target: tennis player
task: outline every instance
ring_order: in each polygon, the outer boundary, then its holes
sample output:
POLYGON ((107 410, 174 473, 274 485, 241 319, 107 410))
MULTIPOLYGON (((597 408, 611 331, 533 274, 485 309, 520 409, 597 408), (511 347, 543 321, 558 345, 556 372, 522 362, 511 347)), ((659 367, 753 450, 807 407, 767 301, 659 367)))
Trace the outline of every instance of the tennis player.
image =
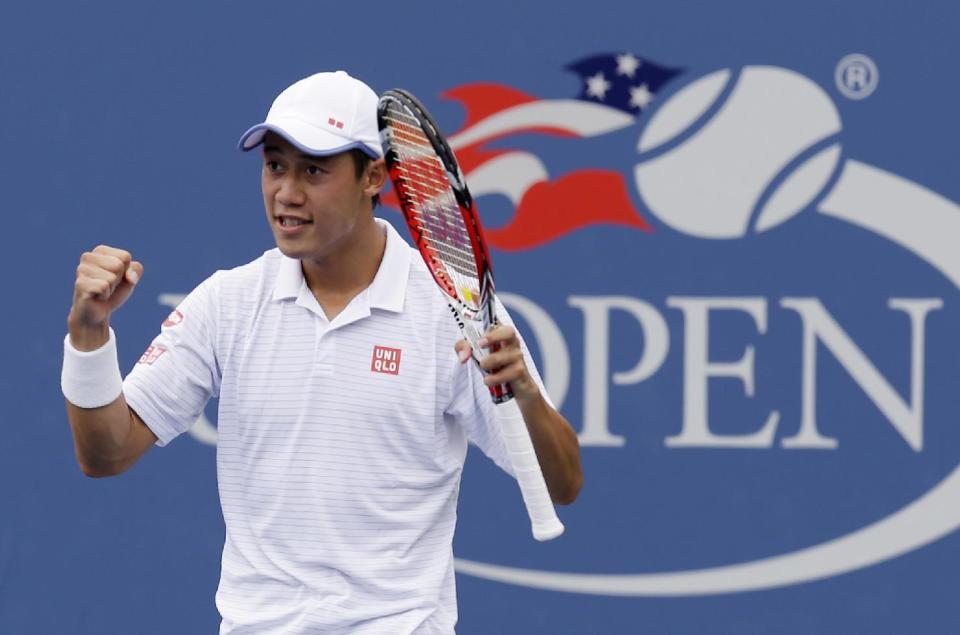
POLYGON ((131 373, 122 381, 109 316, 128 299, 143 273, 143 266, 124 250, 102 245, 81 256, 68 323, 62 381, 79 464, 89 477, 124 473, 153 445, 164 446, 191 427, 211 397, 219 396, 218 479, 226 530, 217 605, 222 617, 220 634, 327 633, 453 634, 457 616, 452 545, 461 473, 469 440, 506 471, 513 473, 485 384, 511 382, 554 501, 566 505, 576 499, 582 480, 577 439, 570 425, 551 405, 521 337, 508 322, 490 331, 480 345, 502 347, 484 358, 485 378, 465 363, 471 356, 420 256, 372 212, 387 178, 376 120, 377 95, 365 84, 340 71, 313 75, 290 86, 276 98, 264 122, 249 129, 240 140, 242 150, 263 149, 262 188, 267 218, 278 246, 247 265, 215 273, 197 287, 170 316, 131 373))

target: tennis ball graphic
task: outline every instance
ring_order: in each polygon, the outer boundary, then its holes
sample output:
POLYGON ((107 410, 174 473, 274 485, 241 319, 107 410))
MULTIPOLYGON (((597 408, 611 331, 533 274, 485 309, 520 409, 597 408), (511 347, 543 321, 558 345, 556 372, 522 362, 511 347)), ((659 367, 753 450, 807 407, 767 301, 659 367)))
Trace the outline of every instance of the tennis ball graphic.
POLYGON ((793 71, 779 67, 753 66, 744 68, 725 102, 703 120, 730 80, 732 73, 725 69, 700 78, 673 96, 659 109, 641 134, 637 149, 642 153, 661 149, 654 157, 635 166, 635 181, 643 201, 660 220, 678 231, 704 238, 735 238, 744 236, 752 226, 759 233, 780 224, 807 207, 830 180, 840 158, 840 145, 823 142, 841 130, 840 117, 830 97, 813 81, 793 71))

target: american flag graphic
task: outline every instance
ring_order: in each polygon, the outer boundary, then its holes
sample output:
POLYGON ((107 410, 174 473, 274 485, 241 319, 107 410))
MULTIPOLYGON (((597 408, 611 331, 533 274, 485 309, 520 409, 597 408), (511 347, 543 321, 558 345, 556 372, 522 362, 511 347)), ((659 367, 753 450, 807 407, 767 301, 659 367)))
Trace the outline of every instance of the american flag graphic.
MULTIPOLYGON (((496 83, 471 83, 452 88, 442 94, 443 98, 459 102, 466 110, 466 118, 460 129, 447 135, 475 199, 487 194, 501 194, 509 198, 516 210, 512 218, 505 226, 484 229, 488 242, 500 250, 523 250, 543 245, 580 228, 597 224, 614 224, 650 232, 650 227, 633 205, 627 183, 620 171, 604 169, 579 169, 563 174, 550 174, 542 158, 526 150, 487 147, 492 141, 508 139, 512 136, 536 134, 570 138, 573 142, 614 132, 635 124, 638 117, 649 108, 660 90, 683 70, 659 65, 631 53, 603 53, 583 58, 565 66, 580 77, 580 93, 572 98, 539 98, 512 87, 496 83)), ((384 203, 398 208, 393 192, 384 197, 384 203)))

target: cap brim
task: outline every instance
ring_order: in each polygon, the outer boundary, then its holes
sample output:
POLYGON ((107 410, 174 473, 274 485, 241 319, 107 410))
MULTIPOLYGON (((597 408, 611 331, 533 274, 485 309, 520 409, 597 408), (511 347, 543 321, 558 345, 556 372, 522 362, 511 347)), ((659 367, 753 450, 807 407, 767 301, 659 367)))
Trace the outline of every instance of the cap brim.
POLYGON ((327 156, 340 153, 354 148, 359 149, 369 156, 374 159, 382 158, 382 150, 377 152, 367 144, 357 141, 348 141, 344 138, 295 120, 279 123, 263 123, 253 126, 242 135, 238 143, 238 148, 243 151, 248 151, 254 149, 262 143, 267 132, 273 132, 279 135, 303 153, 313 156, 327 156))

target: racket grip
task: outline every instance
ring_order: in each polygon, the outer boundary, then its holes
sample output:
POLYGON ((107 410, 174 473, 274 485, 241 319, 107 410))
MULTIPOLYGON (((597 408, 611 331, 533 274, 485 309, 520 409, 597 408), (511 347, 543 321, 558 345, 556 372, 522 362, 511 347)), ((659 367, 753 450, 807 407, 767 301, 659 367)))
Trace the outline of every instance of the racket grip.
POLYGON ((519 407, 512 398, 496 405, 497 416, 531 523, 534 538, 539 541, 546 541, 560 536, 564 532, 564 527, 557 516, 528 432, 519 407))

